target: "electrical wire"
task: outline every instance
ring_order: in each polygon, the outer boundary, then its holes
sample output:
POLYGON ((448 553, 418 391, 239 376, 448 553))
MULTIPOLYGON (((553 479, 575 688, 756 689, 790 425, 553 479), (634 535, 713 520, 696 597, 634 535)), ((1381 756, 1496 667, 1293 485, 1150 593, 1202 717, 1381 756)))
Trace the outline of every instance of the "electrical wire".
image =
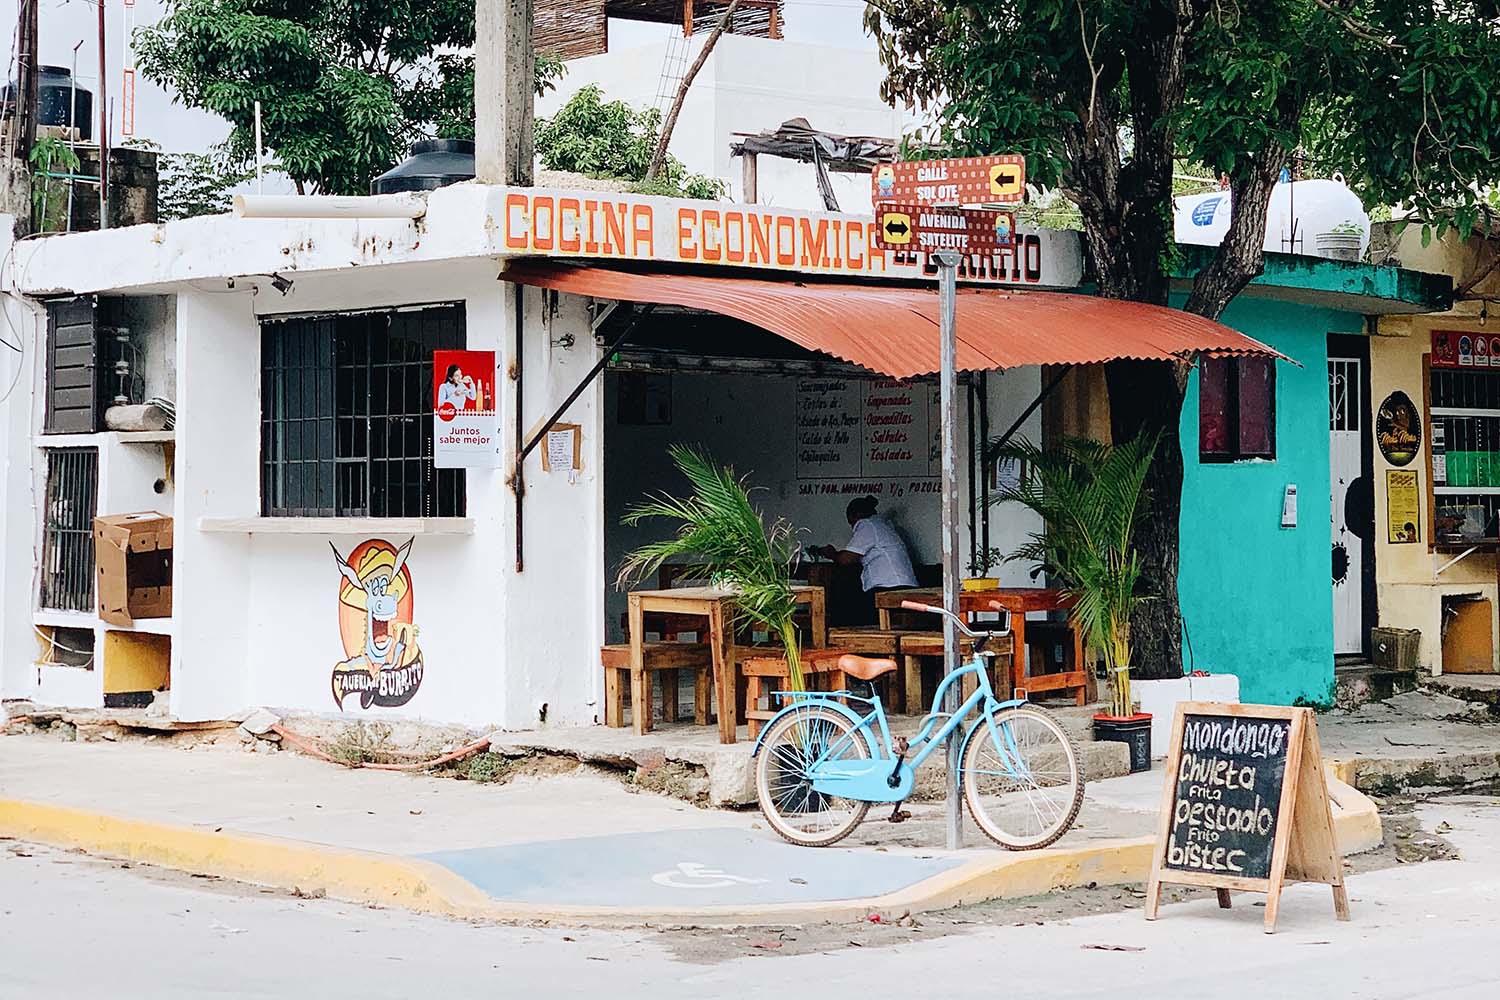
POLYGON ((54 659, 47 665, 56 665, 80 668, 91 668, 94 662, 95 653, 91 650, 87 651, 75 649, 58 642, 52 635, 42 631, 41 627, 34 624, 33 629, 37 636, 48 643, 53 650, 61 650, 79 656, 87 656, 87 661, 82 664, 75 664, 63 663, 54 659))

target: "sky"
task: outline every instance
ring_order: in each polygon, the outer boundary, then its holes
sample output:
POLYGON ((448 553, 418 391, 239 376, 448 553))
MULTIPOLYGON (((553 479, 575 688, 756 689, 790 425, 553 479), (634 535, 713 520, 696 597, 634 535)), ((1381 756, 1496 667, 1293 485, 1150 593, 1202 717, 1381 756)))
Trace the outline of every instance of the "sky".
MULTIPOLYGON (((202 152, 228 135, 228 124, 214 115, 175 104, 169 92, 137 76, 134 109, 134 133, 172 152, 202 152)), ((39 52, 42 63, 71 68, 77 44, 77 81, 97 94, 99 48, 96 4, 90 0, 40 0, 39 52)), ((785 0, 784 34, 787 40, 846 48, 868 49, 874 45, 861 28, 864 0, 785 0)), ((165 0, 137 0, 128 8, 122 0, 105 0, 108 99, 111 105, 111 141, 118 145, 123 139, 122 69, 125 64, 127 27, 152 23, 162 16, 165 0)), ((656 41, 673 28, 666 25, 611 20, 611 48, 622 48, 656 41)), ((19 0, 0 0, 0 44, 5 56, 5 79, 14 79, 19 0)))

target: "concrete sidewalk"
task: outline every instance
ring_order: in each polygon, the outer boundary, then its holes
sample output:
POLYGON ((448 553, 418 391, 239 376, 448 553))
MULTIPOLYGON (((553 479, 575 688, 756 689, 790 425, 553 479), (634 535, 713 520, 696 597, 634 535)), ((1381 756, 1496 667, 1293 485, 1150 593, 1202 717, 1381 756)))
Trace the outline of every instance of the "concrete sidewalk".
MULTIPOLYGON (((754 811, 703 810, 666 796, 630 791, 623 782, 587 769, 490 785, 426 775, 345 769, 289 752, 248 754, 219 747, 185 750, 138 743, 70 743, 40 736, 0 737, 0 834, 177 868, 352 900, 464 917, 608 924, 673 923, 773 924, 861 918, 872 911, 899 915, 989 899, 1025 896, 1087 883, 1112 884, 1143 881, 1148 867, 1162 771, 1091 783, 1077 827, 1052 850, 1014 853, 994 849, 970 824, 965 850, 942 851, 942 806, 916 806, 912 821, 891 825, 878 810, 842 846, 818 851, 781 843, 754 811)), ((1379 844, 1381 830, 1373 805, 1344 786, 1335 786, 1341 843, 1347 854, 1379 844)))
POLYGON ((1459 790, 1500 781, 1500 729, 1487 705, 1429 689, 1396 695, 1382 702, 1370 702, 1353 711, 1325 713, 1317 718, 1322 751, 1340 779, 1366 793, 1385 795, 1443 789, 1459 790))

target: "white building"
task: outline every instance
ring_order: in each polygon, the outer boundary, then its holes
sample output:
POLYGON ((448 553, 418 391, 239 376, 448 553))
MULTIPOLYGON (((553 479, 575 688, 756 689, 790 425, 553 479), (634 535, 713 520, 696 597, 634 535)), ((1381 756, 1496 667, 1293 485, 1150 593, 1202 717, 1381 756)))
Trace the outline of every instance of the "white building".
MULTIPOLYGON (((773 130, 790 119, 803 117, 817 130, 842 135, 876 136, 896 140, 903 134, 904 115, 879 99, 880 85, 886 73, 872 47, 856 49, 727 34, 721 37, 689 89, 669 148, 690 170, 727 181, 733 200, 744 200, 741 164, 729 151, 737 134, 773 130)), ((606 100, 622 100, 638 109, 657 106, 664 65, 682 67, 691 62, 704 42, 702 34, 687 40, 672 35, 653 43, 614 48, 605 53, 571 60, 557 90, 536 100, 537 116, 551 116, 584 85, 598 85, 606 100)), ((823 207, 812 165, 760 156, 757 201, 786 208, 819 209, 823 207)), ((863 213, 872 210, 868 173, 833 173, 831 178, 841 211, 863 213)))
MULTIPOLYGON (((871 218, 609 194, 464 185, 444 188, 417 202, 419 218, 271 219, 220 217, 28 240, 0 247, 6 338, 20 351, 2 350, 5 511, 0 589, 0 695, 57 705, 99 706, 110 696, 166 689, 170 714, 182 720, 220 718, 252 705, 514 727, 592 723, 601 718, 599 645, 620 628, 614 569, 635 538, 618 527, 624 508, 649 488, 674 488, 663 453, 671 441, 700 442, 760 485, 767 513, 792 518, 814 543, 843 542, 849 491, 877 490, 923 564, 939 560, 928 385, 913 383, 911 455, 862 469, 858 431, 843 469, 823 470, 798 460, 798 395, 840 390, 855 411, 882 376, 786 343, 743 321, 663 302, 561 416, 581 430, 579 469, 543 471, 538 451, 526 459, 522 517, 508 480, 521 431, 531 434, 603 357, 599 341, 621 330, 632 308, 594 296, 515 288, 504 279, 520 257, 614 258, 615 262, 694 264, 700 273, 760 271, 897 283, 923 274, 923 262, 870 247, 871 218), (76 533, 94 517, 140 511, 168 514, 175 524, 172 616, 112 625, 95 610, 91 545, 76 533), (500 467, 441 474, 430 470, 433 347, 494 351, 503 458, 500 467), (395 624, 380 629, 418 649, 420 669, 388 676, 375 696, 335 671, 365 648, 364 597, 346 592, 338 559, 386 569, 409 539, 395 624), (94 418, 120 389, 114 363, 129 360, 128 397, 174 400, 175 432, 51 431, 67 406, 94 418), (101 385, 68 390, 70 359, 59 356, 59 324, 93 322, 92 367, 101 385), (61 478, 82 462, 82 480, 61 478)), ((1021 234, 1018 252, 988 262, 984 281, 1068 289, 1082 276, 1076 233, 1021 234)), ((991 434, 1008 426, 1038 392, 1038 367, 989 375, 981 394, 991 434)), ((996 520, 989 544, 1009 548, 1030 525, 1022 519, 996 520)))

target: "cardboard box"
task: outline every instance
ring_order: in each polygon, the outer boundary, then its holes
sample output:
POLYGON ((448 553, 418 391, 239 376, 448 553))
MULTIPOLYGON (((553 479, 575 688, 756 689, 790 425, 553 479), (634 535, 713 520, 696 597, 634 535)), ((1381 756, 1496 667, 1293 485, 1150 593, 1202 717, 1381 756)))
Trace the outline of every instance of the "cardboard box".
POLYGON ((166 618, 172 615, 172 566, 173 524, 170 516, 153 511, 100 517, 94 520, 98 606, 99 617, 107 623, 128 626, 137 618, 166 618))

